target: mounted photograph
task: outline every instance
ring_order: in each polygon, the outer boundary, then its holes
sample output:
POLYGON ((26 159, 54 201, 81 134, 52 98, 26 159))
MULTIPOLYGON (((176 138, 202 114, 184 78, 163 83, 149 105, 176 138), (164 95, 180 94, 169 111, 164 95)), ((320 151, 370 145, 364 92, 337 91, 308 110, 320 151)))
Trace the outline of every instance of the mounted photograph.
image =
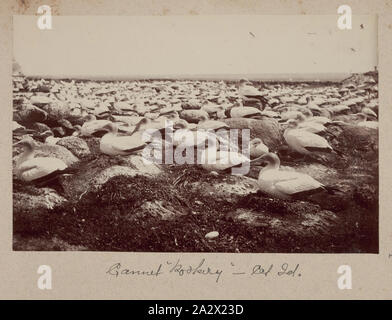
POLYGON ((168 16, 52 16, 49 29, 36 27, 39 16, 15 15, 13 19, 12 105, 13 251, 203 252, 248 253, 375 253, 379 252, 378 25, 376 15, 353 15, 348 29, 339 27, 339 15, 216 15, 168 16))

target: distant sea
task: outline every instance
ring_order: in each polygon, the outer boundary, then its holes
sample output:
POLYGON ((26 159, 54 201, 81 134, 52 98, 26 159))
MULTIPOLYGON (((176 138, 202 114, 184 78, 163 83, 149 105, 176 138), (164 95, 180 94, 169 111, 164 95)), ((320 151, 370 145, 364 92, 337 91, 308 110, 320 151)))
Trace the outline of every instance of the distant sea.
POLYGON ((304 74, 225 74, 215 75, 209 74, 187 75, 155 75, 111 76, 85 76, 81 75, 75 76, 52 76, 48 75, 32 76, 27 77, 34 78, 65 79, 113 81, 120 80, 154 80, 158 79, 181 80, 200 80, 221 81, 219 80, 235 81, 244 78, 255 81, 277 81, 300 82, 324 82, 326 81, 337 82, 349 77, 352 74, 348 73, 308 73, 304 74))

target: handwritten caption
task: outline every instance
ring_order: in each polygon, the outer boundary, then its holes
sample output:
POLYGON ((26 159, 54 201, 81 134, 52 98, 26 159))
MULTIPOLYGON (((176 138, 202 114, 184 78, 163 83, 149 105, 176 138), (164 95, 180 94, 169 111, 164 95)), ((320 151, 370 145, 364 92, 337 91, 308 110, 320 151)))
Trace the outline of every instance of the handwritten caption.
POLYGON ((194 276, 198 275, 208 277, 212 279, 217 283, 221 281, 224 275, 237 276, 262 277, 290 277, 295 278, 301 277, 300 268, 300 264, 293 264, 283 263, 278 265, 270 264, 258 264, 240 269, 239 270, 233 262, 224 268, 216 268, 208 264, 206 259, 202 258, 198 263, 192 264, 183 263, 180 259, 160 263, 151 268, 147 268, 144 270, 131 268, 119 262, 112 264, 106 271, 107 274, 115 278, 130 276, 145 276, 155 278, 170 274, 180 277, 194 276))

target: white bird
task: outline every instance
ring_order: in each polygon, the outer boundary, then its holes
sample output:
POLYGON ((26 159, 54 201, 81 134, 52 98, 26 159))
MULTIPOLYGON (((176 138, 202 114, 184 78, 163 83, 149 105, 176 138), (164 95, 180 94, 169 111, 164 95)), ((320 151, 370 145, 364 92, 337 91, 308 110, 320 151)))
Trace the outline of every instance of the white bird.
POLYGON ((54 137, 54 135, 52 131, 50 130, 46 130, 48 131, 43 132, 41 136, 43 137, 41 138, 45 138, 45 143, 51 145, 56 145, 57 143, 61 138, 57 137, 54 137))
POLYGON ((241 79, 239 83, 239 92, 240 96, 245 97, 259 97, 264 95, 264 94, 250 84, 248 80, 244 79, 241 79))
POLYGON ((280 160, 276 154, 272 153, 268 153, 260 158, 267 162, 267 166, 260 171, 258 179, 258 183, 260 190, 272 196, 282 199, 291 199, 300 195, 316 193, 327 189, 325 186, 310 176, 306 174, 293 171, 285 171, 280 169, 280 160))
POLYGON ((225 108, 221 105, 209 104, 205 105, 200 109, 206 112, 210 115, 215 114, 218 112, 223 110, 225 108))
POLYGON ((325 126, 319 123, 311 121, 308 121, 302 113, 297 119, 299 120, 298 128, 316 134, 325 132, 327 130, 325 126))
POLYGON ((195 130, 197 131, 190 130, 188 123, 184 120, 178 120, 174 125, 175 132, 174 133, 172 139, 173 146, 178 147, 176 146, 189 147, 196 147, 205 143, 209 140, 216 137, 213 133, 203 130, 195 130))
POLYGON ((26 128, 15 121, 12 121, 12 126, 13 134, 16 135, 22 135, 35 132, 33 131, 35 130, 27 129, 26 128))
POLYGON ((209 118, 208 117, 208 113, 206 111, 200 110, 195 110, 191 109, 193 110, 183 110, 181 113, 180 117, 188 122, 193 123, 197 123, 205 117, 209 118))
MULTIPOLYGON (((312 123, 319 124, 324 126, 325 130, 327 130, 326 126, 334 124, 337 125, 346 125, 348 124, 343 121, 337 120, 331 120, 330 118, 322 116, 313 116, 312 112, 310 110, 306 110, 308 111, 303 112, 303 114, 307 123, 312 123)), ((301 120, 301 116, 300 115, 298 119, 301 120)), ((315 133, 317 132, 312 132, 315 133)))
MULTIPOLYGON (((141 121, 144 117, 138 116, 127 116, 119 115, 121 116, 116 115, 112 115, 110 121, 111 119, 114 123, 115 122, 123 123, 130 126, 134 126, 141 121)), ((106 121, 105 119, 104 121, 106 121)))
POLYGON ((314 116, 312 112, 309 110, 307 110, 303 112, 303 114, 306 118, 306 121, 318 123, 324 125, 328 124, 332 122, 332 120, 326 117, 322 116, 314 116))
POLYGON ((225 123, 221 121, 214 120, 210 120, 206 117, 204 116, 199 122, 197 126, 197 129, 211 130, 230 129, 230 127, 225 123))
POLYGON ((350 107, 344 104, 339 104, 327 108, 327 110, 333 113, 334 114, 342 114, 350 111, 351 110, 350 107))
POLYGON ((224 148, 228 150, 234 151, 238 151, 238 146, 232 143, 231 142, 228 136, 219 131, 215 134, 211 129, 200 129, 194 124, 188 124, 185 120, 180 120, 176 121, 173 127, 175 131, 172 138, 172 143, 174 146, 191 147, 196 147, 205 144, 210 141, 213 141, 219 143, 219 148, 224 148))
POLYGON ((108 120, 96 120, 96 116, 89 114, 86 118, 86 122, 84 122, 80 130, 81 137, 82 136, 89 136, 93 135, 98 132, 103 130, 103 127, 112 122, 108 120))
POLYGON ((16 162, 16 173, 17 177, 24 181, 28 182, 45 180, 53 178, 60 174, 66 173, 67 165, 61 160, 57 158, 51 157, 34 157, 35 144, 33 140, 28 138, 26 138, 15 144, 23 147, 24 151, 18 158, 16 162))
POLYGON ((267 106, 267 108, 266 106, 262 112, 262 115, 270 118, 279 118, 279 114, 277 112, 273 111, 271 107, 267 106))
POLYGON ((249 118, 262 116, 262 112, 258 109, 254 107, 237 106, 232 108, 225 111, 226 116, 227 116, 231 118, 249 118))
POLYGON ((359 121, 357 124, 359 126, 374 129, 378 129, 378 122, 376 121, 367 121, 367 115, 363 113, 358 113, 360 114, 357 114, 359 121))
POLYGON ((106 115, 110 115, 110 111, 109 108, 110 104, 106 102, 107 103, 100 103, 98 107, 94 109, 95 116, 96 115, 102 117, 106 115))
POLYGON ((255 138, 250 141, 250 156, 252 159, 257 158, 269 152, 269 149, 263 142, 260 138, 255 138))
POLYGON ((22 129, 20 130, 24 130, 26 128, 15 121, 12 121, 12 128, 13 132, 22 129))
POLYGON ((80 136, 81 134, 81 126, 79 125, 75 125, 74 128, 75 131, 72 133, 72 136, 80 136))
POLYGON ((160 114, 158 118, 156 120, 160 121, 164 120, 169 121, 175 121, 179 119, 180 119, 178 112, 173 110, 169 110, 171 111, 164 112, 160 112, 160 114))
POLYGON ((303 114, 299 111, 293 110, 289 110, 281 113, 281 118, 280 122, 285 121, 287 121, 291 119, 297 119, 303 114))
POLYGON ((316 111, 320 111, 321 110, 319 106, 313 101, 312 102, 312 98, 310 96, 306 98, 307 103, 306 107, 310 110, 316 111))
POLYGON ((240 166, 252 162, 249 158, 242 154, 234 151, 220 150, 215 146, 213 147, 209 147, 201 152, 200 163, 203 168, 209 171, 226 171, 234 167, 240 166))
POLYGON ((294 120, 287 121, 288 127, 284 132, 284 138, 290 148, 299 153, 306 155, 312 154, 314 152, 325 152, 330 153, 334 151, 326 139, 313 133, 298 128, 298 121, 294 120))
POLYGON ((142 149, 147 145, 147 141, 144 141, 144 138, 141 132, 136 132, 130 136, 117 136, 118 130, 117 126, 111 122, 106 125, 102 128, 108 131, 100 140, 100 151, 105 154, 114 156, 119 155, 129 155, 134 153, 142 149))
POLYGON ((364 107, 361 111, 361 113, 363 113, 368 116, 372 117, 377 118, 377 114, 372 110, 368 107, 364 107))

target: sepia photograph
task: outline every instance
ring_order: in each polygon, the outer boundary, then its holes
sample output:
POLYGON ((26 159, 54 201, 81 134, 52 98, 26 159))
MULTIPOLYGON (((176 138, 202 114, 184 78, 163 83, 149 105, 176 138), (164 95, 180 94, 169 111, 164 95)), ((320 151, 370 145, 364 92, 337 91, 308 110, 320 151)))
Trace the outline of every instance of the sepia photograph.
POLYGON ((13 251, 202 252, 231 253, 378 253, 379 249, 378 24, 376 15, 352 15, 352 19, 338 21, 339 15, 317 15, 71 16, 58 16, 39 20, 37 16, 13 15, 12 112, 13 251))

